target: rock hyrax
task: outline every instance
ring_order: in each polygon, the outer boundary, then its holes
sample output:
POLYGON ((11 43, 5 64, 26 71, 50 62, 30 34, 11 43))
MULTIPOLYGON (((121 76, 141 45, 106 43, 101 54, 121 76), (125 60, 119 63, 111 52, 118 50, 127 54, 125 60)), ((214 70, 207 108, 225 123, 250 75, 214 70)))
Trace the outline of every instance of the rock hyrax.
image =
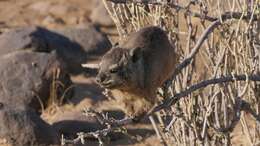
POLYGON ((101 61, 100 66, 99 72, 96 79, 99 84, 106 88, 111 90, 113 96, 124 106, 124 110, 128 116, 142 116, 146 112, 153 106, 156 101, 156 94, 157 88, 163 84, 172 74, 174 70, 176 62, 176 58, 175 49, 171 45, 168 39, 166 34, 163 30, 158 27, 149 26, 151 27, 146 27, 134 33, 130 34, 128 38, 121 44, 113 48, 104 55, 101 61))

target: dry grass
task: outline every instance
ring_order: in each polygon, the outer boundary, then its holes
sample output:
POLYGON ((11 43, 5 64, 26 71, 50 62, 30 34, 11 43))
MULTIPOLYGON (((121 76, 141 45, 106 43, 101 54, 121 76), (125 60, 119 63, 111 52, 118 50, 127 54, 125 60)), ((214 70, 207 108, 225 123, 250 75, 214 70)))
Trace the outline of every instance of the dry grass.
MULTIPOLYGON (((41 113, 43 118, 48 121, 48 119, 53 118, 51 117, 57 113, 57 112, 62 110, 61 107, 62 104, 63 106, 64 100, 69 100, 65 98, 67 98, 67 94, 74 88, 74 85, 72 85, 68 87, 63 83, 60 80, 61 73, 59 68, 55 68, 52 75, 52 81, 51 81, 49 97, 47 103, 47 105, 44 105, 42 101, 39 98, 39 102, 40 104, 42 109, 41 113)), ((73 106, 68 103, 67 106, 68 107, 72 108, 73 106)))
MULTIPOLYGON (((153 5, 135 4, 131 3, 127 4, 116 4, 103 0, 107 6, 111 16, 115 22, 122 40, 130 33, 148 25, 155 25, 159 26, 167 31, 172 44, 176 46, 176 50, 180 56, 180 62, 189 54, 203 32, 212 22, 202 18, 192 16, 189 12, 196 12, 202 16, 206 15, 218 19, 222 22, 208 37, 190 65, 184 69, 172 82, 171 89, 167 91, 166 97, 184 90, 196 83, 203 80, 230 75, 241 74, 251 75, 260 73, 260 55, 258 55, 260 38, 260 27, 259 16, 260 12, 259 0, 245 1, 247 0, 232 0, 228 1, 220 0, 211 0, 193 1, 194 3, 187 1, 175 1, 176 4, 184 8, 180 9, 173 8, 168 5, 153 5), (226 12, 238 12, 242 14, 239 18, 224 20, 220 16, 226 12), (258 21, 253 20, 253 15, 258 15, 258 21), (249 14, 252 14, 247 20, 242 17, 249 14)), ((247 112, 243 112, 241 100, 246 102, 259 118, 260 98, 260 83, 247 80, 243 82, 238 81, 211 85, 190 94, 186 97, 179 100, 179 102, 168 109, 163 110, 157 114, 160 129, 161 139, 165 145, 248 145, 260 145, 260 123, 247 112), (237 137, 243 137, 243 142, 237 141, 237 137), (241 131, 237 131, 240 127, 241 131)))

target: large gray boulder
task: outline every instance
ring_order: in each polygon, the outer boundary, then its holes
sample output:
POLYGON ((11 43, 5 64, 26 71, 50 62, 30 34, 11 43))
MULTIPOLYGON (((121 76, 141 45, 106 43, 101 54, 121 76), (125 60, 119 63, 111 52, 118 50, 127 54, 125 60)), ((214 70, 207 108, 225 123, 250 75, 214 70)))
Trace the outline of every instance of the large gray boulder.
MULTIPOLYGON (((98 28, 92 25, 90 25, 86 27, 88 28, 81 27, 73 28, 68 28, 55 31, 59 34, 63 36, 66 36, 70 41, 75 43, 80 46, 81 50, 82 48, 84 52, 83 54, 79 54, 76 57, 82 58, 84 56, 86 57, 79 63, 86 63, 86 61, 92 60, 98 58, 102 56, 112 47, 111 43, 107 37, 107 36, 100 32, 98 28)), ((54 46, 51 48, 59 48, 59 46, 54 46)), ((51 42, 53 43, 48 43, 51 44, 55 44, 55 42, 51 42)), ((60 43, 56 45, 60 45, 62 43, 60 43)), ((70 51, 73 52, 73 50, 70 51)))
POLYGON ((28 108, 19 108, 15 107, 3 106, 0 110, 0 139, 4 139, 5 140, 7 144, 14 146, 47 146, 59 144, 59 137, 55 130, 48 124, 41 119, 32 109, 28 108))
POLYGON ((7 32, 2 33, 0 36, 0 56, 1 56, 14 51, 27 49, 31 49, 34 51, 44 52, 48 52, 52 51, 48 47, 44 35, 45 37, 45 29, 43 29, 39 27, 22 27, 24 28, 19 28, 11 30, 7 32))
MULTIPOLYGON (((66 89, 70 87, 72 83, 69 76, 66 71, 66 67, 64 63, 59 59, 55 53, 44 53, 25 51, 19 51, 17 52, 13 52, 0 57, 0 102, 5 106, 12 106, 17 107, 22 106, 26 107, 28 106, 37 110, 40 109, 42 104, 46 106, 51 97, 52 99, 58 97, 56 98, 62 97, 66 89), (53 82, 56 85, 54 89, 53 82)), ((72 91, 68 91, 66 95, 71 96, 72 91)))
POLYGON ((111 48, 111 44, 108 38, 103 34, 94 26, 90 25, 90 26, 83 28, 68 28, 61 30, 52 31, 41 27, 33 26, 20 28, 9 31, 4 33, 0 35, 0 56, 14 51, 25 50, 29 50, 37 52, 50 52, 55 50, 60 57, 65 61, 71 73, 76 72, 81 69, 81 64, 85 63, 89 60, 95 59, 101 56, 111 48))

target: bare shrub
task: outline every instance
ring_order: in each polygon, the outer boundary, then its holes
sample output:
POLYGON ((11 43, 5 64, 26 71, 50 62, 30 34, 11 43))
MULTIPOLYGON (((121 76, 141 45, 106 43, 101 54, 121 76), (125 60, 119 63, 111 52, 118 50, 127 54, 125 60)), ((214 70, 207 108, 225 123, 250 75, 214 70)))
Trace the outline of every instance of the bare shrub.
MULTIPOLYGON (((116 24, 121 40, 130 33, 148 25, 154 25, 159 26, 168 32, 170 40, 177 49, 180 63, 175 72, 171 80, 167 82, 162 93, 164 97, 159 105, 153 109, 146 115, 151 115, 157 111, 156 115, 159 122, 158 133, 163 145, 235 145, 239 144, 246 145, 260 145, 260 81, 260 8, 259 0, 231 0, 227 1, 223 0, 187 0, 181 1, 177 0, 173 1, 155 0, 102 0, 116 24)), ((108 128, 101 131, 85 134, 87 136, 91 134, 99 138, 106 135, 106 133, 111 131, 126 124, 132 123, 131 119, 126 119, 111 122, 109 119, 103 119, 109 124, 108 128)), ((84 139, 84 134, 82 134, 77 140, 84 139)))

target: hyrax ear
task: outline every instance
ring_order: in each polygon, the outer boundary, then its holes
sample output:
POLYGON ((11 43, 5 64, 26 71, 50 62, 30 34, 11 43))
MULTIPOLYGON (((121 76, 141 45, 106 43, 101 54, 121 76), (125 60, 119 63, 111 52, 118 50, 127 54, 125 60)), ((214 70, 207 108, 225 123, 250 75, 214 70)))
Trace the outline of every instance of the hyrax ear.
POLYGON ((136 47, 136 48, 130 50, 130 56, 133 62, 137 62, 142 56, 142 51, 140 47, 136 47))
POLYGON ((119 46, 119 43, 117 42, 112 46, 115 47, 119 46))

